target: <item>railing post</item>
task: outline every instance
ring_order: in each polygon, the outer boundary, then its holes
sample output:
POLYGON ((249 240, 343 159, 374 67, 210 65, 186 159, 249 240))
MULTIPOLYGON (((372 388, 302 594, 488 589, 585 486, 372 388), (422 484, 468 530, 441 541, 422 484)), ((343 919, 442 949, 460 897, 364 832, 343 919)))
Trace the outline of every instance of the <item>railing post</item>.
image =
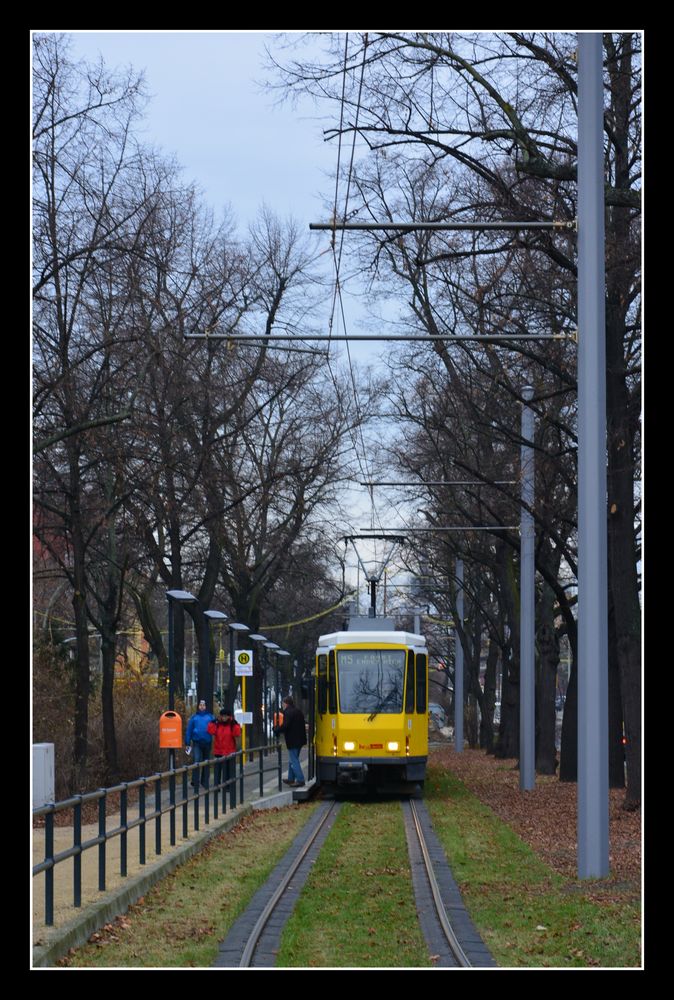
POLYGON ((54 870, 53 866, 54 848, 54 816, 53 812, 48 812, 45 818, 45 861, 52 862, 45 872, 45 922, 47 926, 52 926, 54 922, 54 870))
MULTIPOLYGON (((214 820, 217 820, 219 815, 219 786, 222 780, 222 763, 215 763, 213 771, 213 816, 214 820)), ((225 758, 220 758, 221 762, 225 758)))
POLYGON ((106 815, 107 793, 105 789, 102 789, 103 795, 99 798, 98 805, 99 829, 98 862, 99 875, 98 884, 99 891, 105 891, 106 885, 106 815))
POLYGON ((206 784, 204 799, 204 821, 205 825, 209 825, 210 821, 210 779, 209 770, 207 764, 206 777, 207 786, 206 784))
POLYGON ((73 856, 73 905, 78 908, 81 906, 81 855, 82 833, 82 795, 76 796, 79 800, 73 808, 73 846, 79 848, 79 852, 73 856))
POLYGON ((169 815, 170 841, 171 846, 175 846, 176 842, 176 818, 175 814, 176 806, 176 789, 175 770, 172 770, 169 777, 169 793, 170 811, 169 815))
POLYGON ((262 798, 264 792, 263 779, 264 773, 263 769, 264 761, 264 753, 263 749, 258 750, 259 758, 259 793, 262 798))
POLYGON ((277 744, 278 766, 278 790, 282 792, 282 751, 281 744, 279 741, 277 744))
POLYGON ((127 874, 127 831, 128 815, 127 811, 128 803, 128 785, 124 783, 120 796, 120 824, 121 828, 120 841, 120 875, 125 878, 127 874))
POLYGON ((162 820, 161 811, 161 774, 157 771, 155 775, 156 779, 155 784, 155 811, 157 815, 155 819, 155 854, 160 855, 162 850, 161 845, 161 824, 162 820))
POLYGON ((230 809, 236 809, 236 756, 229 757, 228 774, 229 787, 230 809))
POLYGON ((146 813, 145 800, 145 784, 144 779, 141 779, 141 784, 139 788, 139 863, 143 866, 146 862, 146 846, 145 842, 146 832, 146 822, 145 817, 146 813))
POLYGON ((242 806, 244 802, 245 793, 244 790, 244 778, 245 756, 245 751, 242 750, 239 765, 239 802, 242 806))
POLYGON ((185 840, 188 836, 188 772, 186 767, 183 771, 182 781, 183 789, 182 815, 183 825, 183 831, 182 835, 185 840))

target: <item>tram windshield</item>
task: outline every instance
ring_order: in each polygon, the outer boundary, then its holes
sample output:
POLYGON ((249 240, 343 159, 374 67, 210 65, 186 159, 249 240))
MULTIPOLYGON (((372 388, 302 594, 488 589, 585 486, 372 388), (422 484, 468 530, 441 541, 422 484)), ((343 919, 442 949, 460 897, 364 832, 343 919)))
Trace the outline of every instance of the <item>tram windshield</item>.
POLYGON ((403 707, 403 696, 406 650, 360 649, 358 650, 339 650, 337 654, 340 712, 350 714, 371 713, 373 716, 380 713, 391 714, 401 712, 403 707))

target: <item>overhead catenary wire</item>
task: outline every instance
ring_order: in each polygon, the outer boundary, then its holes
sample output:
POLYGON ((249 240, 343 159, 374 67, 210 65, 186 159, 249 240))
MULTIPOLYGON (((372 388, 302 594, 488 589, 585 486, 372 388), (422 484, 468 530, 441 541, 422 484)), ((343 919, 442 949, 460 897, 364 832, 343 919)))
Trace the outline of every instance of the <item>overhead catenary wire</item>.
MULTIPOLYGON (((324 339, 330 341, 343 340, 346 344, 349 372, 356 411, 357 430, 352 439, 356 458, 363 477, 367 477, 364 466, 368 465, 367 452, 363 434, 362 417, 349 343, 353 339, 362 339, 348 334, 340 275, 344 243, 344 235, 342 231, 338 248, 336 244, 336 232, 338 215, 339 187, 347 70, 349 37, 347 32, 345 42, 339 133, 338 157, 335 184, 335 195, 333 213, 334 227, 331 242, 334 266, 334 287, 332 308, 329 320, 329 333, 324 339), (334 334, 333 328, 338 302, 344 335, 340 337, 334 334)), ((363 40, 363 48, 350 159, 347 174, 342 219, 348 218, 348 211, 355 154, 355 144, 357 135, 369 35, 365 33, 363 40)), ((379 517, 376 508, 373 491, 370 491, 371 516, 372 528, 379 517)), ((334 383, 334 378, 328 357, 328 366, 334 383)))
MULTIPOLYGON (((347 217, 355 152, 355 146, 359 116, 368 41, 367 32, 364 38, 363 55, 357 101, 355 121, 344 203, 343 218, 347 217)), ((335 234, 334 229, 331 243, 335 268, 335 289, 330 325, 331 333, 337 300, 339 300, 342 322, 345 338, 348 333, 340 280, 340 272, 344 240, 344 233, 341 236, 338 256, 335 256, 335 234)), ((361 413, 348 338, 346 340, 348 364, 356 409, 358 432, 363 453, 362 463, 356 446, 356 456, 362 473, 363 462, 367 463, 366 455, 367 451, 363 437, 361 413)), ((345 39, 345 54, 343 74, 342 103, 340 111, 340 150, 345 96, 348 37, 348 32, 345 39)), ((339 161, 336 179, 335 202, 332 221, 337 222, 337 213, 339 174, 339 161)))
MULTIPOLYGON (((339 335, 331 333, 322 335, 304 334, 231 334, 227 333, 217 334, 184 334, 185 339, 227 340, 233 343, 247 343, 251 346, 260 346, 259 341, 270 346, 270 341, 333 342, 369 341, 394 342, 445 342, 458 343, 469 341, 496 343, 513 341, 543 341, 548 340, 577 342, 577 334, 573 331, 568 333, 554 334, 394 334, 349 334, 339 335)), ((338 296, 341 303, 341 288, 338 296)))
POLYGON ((470 231, 531 230, 576 231, 576 220, 552 220, 550 221, 451 222, 398 222, 394 221, 377 223, 365 222, 343 222, 309 223, 310 230, 329 230, 338 229, 342 230, 373 231, 393 230, 403 232, 420 231, 470 231))
MULTIPOLYGON (((260 629, 270 631, 293 628, 317 619, 324 617, 337 609, 348 601, 354 595, 355 590, 351 589, 336 603, 310 616, 290 622, 274 625, 261 625, 260 629)), ((75 622, 51 614, 40 609, 34 609, 34 613, 50 620, 74 629, 75 622)), ((143 631, 141 627, 117 630, 114 635, 130 635, 134 636, 143 635, 143 631)), ((99 635, 99 631, 93 630, 88 633, 91 638, 99 635)), ((220 627, 227 628, 227 623, 224 619, 220 627)), ((159 629, 160 634, 167 634, 167 630, 159 629)))

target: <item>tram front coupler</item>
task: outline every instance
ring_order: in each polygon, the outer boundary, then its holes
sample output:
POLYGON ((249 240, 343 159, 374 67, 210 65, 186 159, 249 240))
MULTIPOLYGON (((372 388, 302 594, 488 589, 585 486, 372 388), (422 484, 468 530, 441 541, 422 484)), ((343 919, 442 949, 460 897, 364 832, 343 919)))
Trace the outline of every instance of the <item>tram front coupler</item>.
POLYGON ((338 786, 353 785, 360 785, 365 784, 367 777, 368 767, 367 763, 360 761, 342 761, 338 763, 337 774, 337 782, 338 786))

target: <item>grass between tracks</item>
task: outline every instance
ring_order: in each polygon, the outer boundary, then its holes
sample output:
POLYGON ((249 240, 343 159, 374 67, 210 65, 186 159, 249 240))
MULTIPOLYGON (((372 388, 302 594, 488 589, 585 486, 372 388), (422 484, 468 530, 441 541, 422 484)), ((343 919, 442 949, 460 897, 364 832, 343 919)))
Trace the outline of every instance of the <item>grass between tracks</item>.
POLYGON ((345 803, 313 868, 296 906, 283 932, 277 963, 281 967, 386 968, 410 968, 433 965, 417 920, 401 806, 398 801, 345 803))
MULTIPOLYGON (((638 904, 603 900, 598 885, 565 878, 552 871, 523 841, 447 771, 433 766, 426 782, 425 801, 474 923, 500 966, 543 968, 626 968, 640 965, 640 914, 638 904)), ((284 934, 277 963, 279 967, 384 968, 420 968, 434 965, 416 922, 401 810, 398 802, 346 802, 318 858, 284 934)), ((155 887, 125 915, 93 936, 89 944, 71 953, 60 965, 88 967, 208 967, 213 963, 219 943, 314 810, 313 804, 251 814, 235 829, 214 839, 207 848, 155 887)))

